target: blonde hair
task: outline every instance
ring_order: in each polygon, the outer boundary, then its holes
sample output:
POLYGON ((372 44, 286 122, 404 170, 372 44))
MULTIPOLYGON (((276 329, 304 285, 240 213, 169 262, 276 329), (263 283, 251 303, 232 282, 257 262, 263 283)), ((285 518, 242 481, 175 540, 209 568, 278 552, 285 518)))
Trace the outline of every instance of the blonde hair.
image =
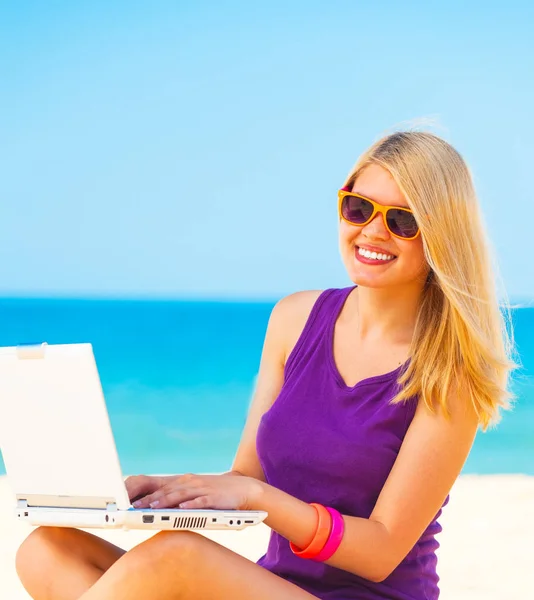
POLYGON ((393 398, 392 403, 404 402, 414 395, 420 397, 433 413, 439 405, 448 416, 447 398, 457 390, 461 381, 463 391, 471 400, 484 430, 500 421, 500 408, 510 408, 513 395, 507 390, 510 371, 518 367, 511 359, 513 351, 513 333, 508 302, 499 307, 496 282, 496 265, 492 264, 491 251, 469 169, 460 154, 448 143, 432 133, 419 131, 402 131, 386 136, 371 146, 359 159, 346 180, 345 186, 351 186, 365 167, 371 164, 379 165, 390 173, 413 211, 420 228, 426 260, 431 269, 423 291, 410 351, 410 363, 399 378, 400 392, 393 398))

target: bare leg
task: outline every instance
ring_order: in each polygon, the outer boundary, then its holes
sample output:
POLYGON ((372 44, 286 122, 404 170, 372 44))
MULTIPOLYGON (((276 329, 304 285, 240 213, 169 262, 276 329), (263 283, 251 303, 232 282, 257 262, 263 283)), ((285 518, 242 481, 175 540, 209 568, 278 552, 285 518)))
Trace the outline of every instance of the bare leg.
POLYGON ((124 550, 98 537, 77 529, 56 527, 40 527, 32 532, 19 548, 16 558, 16 568, 22 583, 34 600, 77 600, 101 577, 104 572, 124 554, 124 550))
POLYGON ((298 587, 224 547, 198 534, 187 532, 161 532, 130 550, 112 565, 79 600, 217 600, 223 599, 242 600, 313 600, 317 598, 298 587))

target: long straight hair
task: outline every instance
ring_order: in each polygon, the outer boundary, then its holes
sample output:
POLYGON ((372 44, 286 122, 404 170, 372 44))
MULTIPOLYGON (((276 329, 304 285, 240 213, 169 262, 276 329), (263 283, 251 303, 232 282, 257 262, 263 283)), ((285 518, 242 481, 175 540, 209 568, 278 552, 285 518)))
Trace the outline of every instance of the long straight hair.
POLYGON ((370 164, 379 165, 390 173, 413 211, 420 228, 425 255, 430 271, 422 294, 411 347, 408 367, 399 377, 400 392, 391 400, 396 404, 417 395, 433 413, 440 406, 446 415, 450 415, 446 399, 458 389, 458 382, 462 381, 462 390, 473 404, 483 430, 500 421, 500 408, 510 408, 513 396, 508 390, 510 372, 518 366, 512 359, 514 353, 513 332, 509 306, 506 300, 499 305, 496 281, 496 268, 491 259, 491 250, 469 169, 461 156, 449 143, 429 132, 403 131, 386 136, 371 146, 359 159, 344 184, 351 187, 360 173, 370 164))

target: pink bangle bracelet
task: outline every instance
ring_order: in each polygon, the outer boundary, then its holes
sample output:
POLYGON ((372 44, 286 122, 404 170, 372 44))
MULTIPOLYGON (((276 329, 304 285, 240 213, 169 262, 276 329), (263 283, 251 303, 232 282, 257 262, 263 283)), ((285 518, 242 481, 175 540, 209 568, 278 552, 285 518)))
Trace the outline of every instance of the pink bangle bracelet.
POLYGON ((332 516, 332 524, 331 533, 324 547, 315 557, 311 559, 317 562, 323 562, 329 559, 336 551, 339 547, 343 538, 345 524, 342 516, 336 509, 329 507, 325 507, 332 516))

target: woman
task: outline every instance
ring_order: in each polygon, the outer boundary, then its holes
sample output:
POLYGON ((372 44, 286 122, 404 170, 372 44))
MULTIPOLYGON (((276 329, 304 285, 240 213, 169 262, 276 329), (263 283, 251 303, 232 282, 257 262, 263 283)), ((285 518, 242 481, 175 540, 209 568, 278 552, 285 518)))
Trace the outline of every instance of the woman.
POLYGON ((256 391, 232 471, 220 476, 131 477, 126 481, 130 496, 138 507, 233 508, 267 511, 272 532, 267 553, 255 564, 195 532, 161 532, 127 552, 83 531, 63 528, 37 528, 17 552, 17 573, 35 600, 208 599, 303 600, 317 598, 332 600, 433 600, 439 597, 435 536, 440 530, 437 518, 468 455, 479 426, 484 430, 499 418, 499 409, 508 405, 507 379, 514 365, 509 358, 511 345, 498 305, 488 247, 469 171, 459 154, 446 141, 426 132, 399 132, 381 139, 362 155, 339 193, 341 255, 354 287, 296 293, 280 301, 273 310, 267 330, 256 391))

